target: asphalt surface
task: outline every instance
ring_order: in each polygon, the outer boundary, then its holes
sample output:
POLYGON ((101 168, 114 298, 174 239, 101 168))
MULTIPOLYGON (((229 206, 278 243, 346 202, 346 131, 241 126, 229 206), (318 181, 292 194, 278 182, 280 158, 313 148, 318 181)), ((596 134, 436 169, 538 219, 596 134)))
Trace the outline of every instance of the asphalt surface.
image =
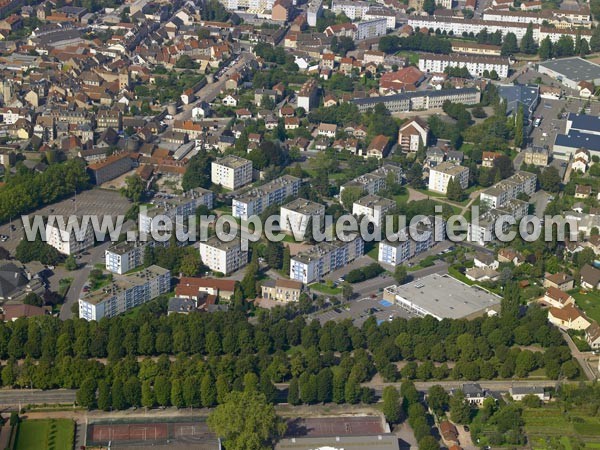
POLYGON ((9 389, 11 390, 2 389, 0 392, 0 408, 25 406, 29 404, 70 404, 75 402, 76 394, 76 390, 68 390, 64 389, 56 390, 50 390, 44 391, 35 389, 31 390, 25 389, 9 389))

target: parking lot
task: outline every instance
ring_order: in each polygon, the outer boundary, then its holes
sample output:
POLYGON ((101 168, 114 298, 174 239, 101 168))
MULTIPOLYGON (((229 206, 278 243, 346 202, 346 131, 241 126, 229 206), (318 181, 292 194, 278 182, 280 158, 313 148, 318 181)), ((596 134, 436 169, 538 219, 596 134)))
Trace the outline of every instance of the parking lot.
MULTIPOLYGON (((115 191, 97 189, 93 189, 76 194, 77 195, 54 204, 46 206, 29 214, 29 216, 38 215, 47 216, 51 214, 58 215, 68 216, 73 214, 78 216, 87 215, 97 215, 101 217, 105 215, 114 216, 125 214, 130 206, 130 202, 119 193, 115 191)), ((0 226, 0 235, 5 235, 10 238, 0 244, 10 252, 14 254, 16 248, 23 236, 23 224, 20 216, 14 218, 11 223, 0 226)))
POLYGON ((314 314, 312 318, 317 320, 322 324, 331 321, 339 321, 351 319, 354 325, 360 327, 369 317, 374 316, 379 324, 380 323, 399 317, 408 319, 415 316, 398 306, 382 300, 381 295, 374 297, 367 297, 352 301, 342 306, 322 312, 314 314))

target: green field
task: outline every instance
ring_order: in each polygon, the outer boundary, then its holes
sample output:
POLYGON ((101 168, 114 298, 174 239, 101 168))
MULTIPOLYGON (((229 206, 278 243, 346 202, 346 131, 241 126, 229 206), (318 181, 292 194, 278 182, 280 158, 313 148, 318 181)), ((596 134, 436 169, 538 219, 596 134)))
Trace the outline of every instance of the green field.
POLYGON ((19 426, 15 443, 14 450, 29 450, 34 449, 57 450, 72 450, 74 443, 74 421, 67 419, 43 419, 39 420, 25 420, 19 426))
POLYGON ((600 417, 589 416, 586 412, 579 410, 572 410, 564 414, 556 404, 538 409, 524 409, 523 418, 525 422, 525 430, 533 450, 549 450, 557 448, 562 448, 569 450, 573 448, 572 443, 579 441, 585 443, 585 449, 596 449, 600 440, 600 417))
POLYGON ((310 289, 316 291, 326 294, 332 295, 336 295, 342 293, 342 289, 338 287, 330 287, 324 284, 320 283, 314 283, 309 286, 310 289))
POLYGON ((594 320, 600 322, 600 293, 595 291, 589 292, 582 292, 576 291, 574 292, 570 292, 576 301, 576 304, 582 309, 583 309, 587 316, 594 320))

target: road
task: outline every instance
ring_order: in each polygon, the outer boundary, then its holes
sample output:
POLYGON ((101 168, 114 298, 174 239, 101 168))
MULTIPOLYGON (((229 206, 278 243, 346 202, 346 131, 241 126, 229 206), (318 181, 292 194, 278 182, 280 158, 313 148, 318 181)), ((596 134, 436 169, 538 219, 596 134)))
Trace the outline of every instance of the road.
MULTIPOLYGON (((240 72, 245 65, 254 59, 254 55, 247 52, 242 52, 233 66, 228 69, 221 75, 217 81, 207 84, 194 94, 199 101, 204 101, 211 104, 215 99, 224 88, 225 84, 229 77, 235 73, 240 72)), ((184 105, 182 111, 176 115, 175 115, 173 120, 188 120, 191 118, 192 110, 197 102, 188 105, 184 105)))
POLYGON ((25 389, 0 389, 0 407, 4 408, 25 406, 29 404, 71 404, 75 402, 76 394, 76 390, 70 390, 64 389, 43 391, 35 389, 31 390, 25 389))
POLYGON ((596 380, 596 375, 588 363, 586 356, 589 356, 593 353, 589 352, 582 352, 578 349, 573 341, 569 335, 563 329, 559 329, 564 338, 568 345, 572 355, 577 360, 579 364, 582 368, 587 379, 590 380, 596 380))

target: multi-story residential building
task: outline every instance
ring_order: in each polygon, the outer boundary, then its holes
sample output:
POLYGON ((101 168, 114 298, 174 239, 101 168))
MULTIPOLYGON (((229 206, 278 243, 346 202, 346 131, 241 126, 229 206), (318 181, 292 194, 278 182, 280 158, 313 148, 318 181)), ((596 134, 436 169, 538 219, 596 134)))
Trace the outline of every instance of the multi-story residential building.
POLYGON ((399 145, 403 152, 417 152, 421 146, 426 146, 428 142, 429 131, 429 127, 426 121, 418 117, 416 117, 405 123, 400 127, 398 139, 399 145))
POLYGON ((314 223, 320 223, 325 214, 325 206, 315 202, 301 198, 299 198, 285 205, 280 208, 280 226, 282 230, 287 232, 298 238, 304 238, 310 227, 315 228, 314 223))
POLYGON ((340 189, 340 200, 343 190, 356 188, 361 190, 366 194, 375 194, 381 190, 385 189, 388 177, 389 176, 393 179, 395 183, 401 184, 403 173, 401 167, 391 164, 384 164, 383 166, 369 173, 360 176, 341 186, 340 189))
POLYGON ((61 253, 67 255, 72 255, 83 251, 94 246, 94 233, 91 221, 85 223, 78 218, 74 217, 70 217, 61 223, 57 220, 52 222, 48 222, 45 229, 45 235, 47 244, 55 248, 61 253))
POLYGON ((201 188, 195 188, 186 192, 179 196, 168 196, 164 195, 160 198, 154 198, 152 207, 141 207, 138 217, 139 225, 139 230, 144 233, 149 233, 158 225, 156 216, 163 216, 168 218, 173 221, 177 219, 183 221, 178 226, 184 225, 189 216, 193 216, 198 208, 203 205, 209 209, 213 209, 214 197, 214 193, 209 190, 201 188))
POLYGON ((396 25, 396 12, 390 9, 378 6, 376 7, 372 7, 367 10, 363 16, 363 20, 380 19, 386 19, 386 25, 387 29, 395 29, 396 25))
POLYGON ((290 263, 290 278, 306 284, 317 281, 330 272, 342 267, 353 261, 364 253, 364 241, 359 237, 349 242, 338 241, 330 242, 322 242, 292 257, 290 263))
POLYGON ((316 27, 317 19, 322 15, 323 9, 323 0, 312 0, 309 4, 307 10, 307 22, 308 26, 312 27, 316 27))
POLYGON ((397 234, 391 239, 385 239, 379 243, 378 252, 378 261, 382 263, 397 266, 430 249, 437 243, 442 242, 445 238, 445 221, 439 217, 429 216, 428 223, 423 221, 406 227, 397 234))
POLYGON ((238 238, 228 242, 221 241, 217 236, 213 236, 206 241, 200 243, 200 255, 203 263, 213 271, 222 273, 227 275, 245 266, 248 261, 248 252, 241 249, 241 242, 238 238))
POLYGON ((89 165, 87 169, 91 176, 93 184, 99 185, 118 177, 129 171, 133 168, 133 161, 130 154, 125 152, 115 155, 109 157, 103 161, 89 165))
POLYGON ((370 39, 386 35, 387 29, 388 18, 382 17, 380 18, 375 18, 368 20, 364 20, 356 23, 356 30, 354 36, 354 40, 359 40, 370 39))
POLYGON ((529 172, 519 171, 510 177, 497 183, 493 186, 487 189, 480 194, 480 203, 492 208, 497 208, 503 205, 510 200, 516 199, 519 194, 523 193, 530 196, 536 191, 537 176, 529 172))
POLYGON ((370 8, 369 2, 358 0, 332 0, 331 10, 337 15, 343 13, 352 21, 360 19, 363 19, 364 16, 370 8))
POLYGON ((523 151, 524 155, 523 163, 529 165, 533 165, 541 167, 546 167, 549 162, 550 153, 548 148, 534 146, 528 148, 523 151))
POLYGON ((396 201, 375 195, 368 195, 361 198, 353 203, 352 213, 356 216, 363 216, 376 225, 380 228, 383 224, 384 219, 387 213, 396 207, 396 201))
POLYGON ((501 56, 501 48, 500 46, 485 44, 480 44, 472 42, 464 41, 452 41, 452 51, 456 53, 469 54, 479 55, 486 56, 501 56))
POLYGON ((475 88, 464 88, 462 89, 444 89, 437 91, 425 91, 407 92, 399 94, 377 97, 360 98, 351 100, 352 103, 356 104, 360 112, 365 112, 379 103, 383 103, 390 112, 406 112, 418 110, 427 110, 435 108, 441 108, 446 101, 457 103, 462 103, 468 105, 473 105, 480 102, 480 91, 475 88))
POLYGON ((434 167, 430 168, 428 189, 435 192, 446 194, 450 180, 458 179, 461 186, 464 190, 468 187, 469 177, 469 169, 465 167, 449 162, 444 162, 434 167))
POLYGON ((252 161, 233 155, 229 155, 211 162, 211 180, 214 184, 219 185, 231 190, 236 190, 252 182, 252 161))
POLYGON ((105 253, 105 268, 110 272, 122 275, 142 265, 146 248, 151 243, 140 241, 131 242, 129 241, 123 241, 108 248, 105 253))
POLYGON ((232 215, 243 220, 248 220, 251 216, 260 214, 269 206, 281 204, 286 198, 297 196, 301 183, 299 178, 289 175, 285 175, 261 186, 253 188, 235 197, 232 202, 232 215))
POLYGON ((303 108, 307 113, 318 104, 318 95, 319 87, 317 81, 313 78, 309 78, 303 85, 298 93, 297 106, 303 108))
MULTIPOLYGON (((467 236, 468 240, 484 245, 493 240, 496 236, 496 222, 500 219, 511 215, 517 221, 528 214, 529 205, 526 201, 522 201, 517 199, 510 199, 498 207, 485 212, 476 220, 471 221, 468 225, 468 231, 467 236)), ((502 225, 502 231, 507 232, 511 226, 508 222, 504 221, 502 225)))
POLYGON ((94 320, 99 320, 105 317, 109 318, 121 314, 130 309, 143 304, 169 291, 171 276, 170 271, 155 265, 153 265, 140 271, 127 275, 113 275, 112 281, 107 285, 96 290, 85 293, 79 299, 79 317, 89 321, 94 320))
POLYGON ((501 79, 508 77, 509 64, 508 59, 498 57, 473 55, 453 53, 448 55, 428 54, 421 54, 419 58, 419 69, 424 72, 431 73, 443 73, 447 67, 466 68, 473 77, 482 77, 485 71, 489 73, 495 71, 501 79))
POLYGON ((278 279, 276 280, 268 280, 263 283, 261 287, 262 294, 262 298, 282 302, 298 302, 303 288, 302 282, 291 280, 278 279))
POLYGON ((112 128, 117 131, 120 131, 122 128, 122 115, 121 111, 117 110, 109 110, 103 109, 98 112, 97 117, 97 130, 101 131, 108 128, 112 128))

